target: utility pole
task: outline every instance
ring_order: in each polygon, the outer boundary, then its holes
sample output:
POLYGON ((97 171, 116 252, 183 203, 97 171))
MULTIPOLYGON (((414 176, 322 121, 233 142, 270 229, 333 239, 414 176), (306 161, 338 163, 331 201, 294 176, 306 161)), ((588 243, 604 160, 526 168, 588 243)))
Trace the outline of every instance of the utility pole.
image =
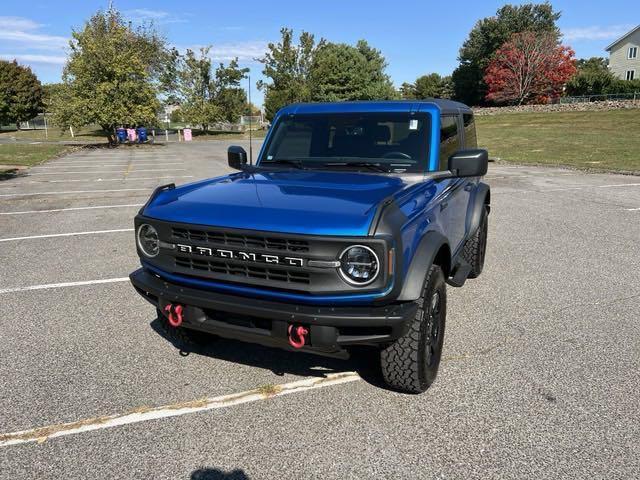
POLYGON ((248 78, 248 91, 249 113, 249 157, 250 161, 249 164, 251 165, 253 164, 252 159, 253 155, 252 154, 252 115, 251 90, 251 78, 249 73, 248 78))

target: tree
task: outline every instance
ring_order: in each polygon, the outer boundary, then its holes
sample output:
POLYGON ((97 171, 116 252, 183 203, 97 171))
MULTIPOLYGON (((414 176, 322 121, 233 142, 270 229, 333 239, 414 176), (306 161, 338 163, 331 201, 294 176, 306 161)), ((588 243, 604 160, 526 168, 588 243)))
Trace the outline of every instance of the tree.
POLYGON ((171 82, 167 83, 168 95, 173 104, 180 104, 180 116, 187 122, 201 126, 206 132, 211 124, 223 120, 237 122, 247 103, 245 91, 241 87, 241 83, 249 69, 239 67, 237 58, 232 60, 227 66, 221 62, 214 72, 209 54, 211 47, 200 48, 199 56, 189 48, 183 56, 176 52, 171 54, 171 61, 174 65, 169 69, 176 75, 171 82))
POLYGON ((278 110, 289 103, 309 101, 310 97, 309 79, 312 62, 317 50, 326 43, 322 38, 317 44, 314 35, 304 31, 300 34, 298 45, 294 44, 293 35, 293 29, 281 28, 281 39, 279 43, 269 43, 267 52, 264 57, 258 59, 263 65, 263 75, 270 80, 257 82, 257 87, 265 92, 264 106, 267 119, 271 120, 278 110))
POLYGON ((34 117, 41 111, 42 105, 42 87, 40 82, 29 67, 21 66, 15 60, 11 62, 5 61, 0 61, 0 125, 14 123, 18 129, 20 122, 29 120, 34 117))
POLYGON ((495 16, 485 18, 477 22, 460 49, 459 56, 460 65, 452 74, 455 98, 470 105, 477 105, 484 102, 487 88, 484 82, 484 71, 498 49, 516 33, 527 31, 552 34, 556 39, 561 35, 556 23, 560 16, 549 3, 537 4, 530 3, 516 6, 512 5, 505 5, 498 10, 495 16))
POLYGON ((63 72, 63 86, 57 93, 52 102, 55 123, 62 127, 98 124, 111 142, 115 142, 115 128, 119 125, 154 124, 160 105, 157 96, 159 88, 159 78, 166 56, 165 41, 149 26, 141 26, 134 29, 131 24, 126 22, 118 11, 112 8, 105 12, 99 11, 88 20, 81 31, 72 31, 69 58, 63 72))
POLYGON ((577 68, 577 73, 568 81, 566 89, 566 94, 572 96, 593 95, 597 95, 605 93, 616 83, 616 79, 609 69, 607 59, 600 57, 593 57, 588 59, 579 59, 576 64, 577 68))
POLYGON ((241 87, 241 83, 249 71, 249 68, 240 68, 238 64, 237 58, 230 61, 230 63, 226 66, 220 63, 215 73, 215 80, 216 78, 214 99, 215 103, 220 106, 223 113, 223 117, 230 122, 238 122, 239 118, 246 109, 248 103, 246 91, 241 87))
POLYGON ((533 32, 521 32, 513 35, 496 53, 486 70, 484 80, 488 87, 487 100, 499 103, 520 104, 534 102, 544 102, 550 99, 559 97, 565 84, 576 72, 574 53, 570 48, 559 44, 555 35, 551 34, 541 34, 533 32))
POLYGON ((401 94, 403 98, 408 99, 444 98, 451 98, 452 90, 451 76, 443 77, 436 73, 424 75, 417 78, 414 83, 403 83, 400 89, 401 94))
POLYGON ((314 56, 309 77, 310 96, 313 101, 369 100, 376 99, 388 99, 396 97, 396 93, 388 76, 384 71, 386 63, 379 51, 371 48, 365 41, 361 40, 356 47, 344 44, 327 43, 320 47, 314 56))

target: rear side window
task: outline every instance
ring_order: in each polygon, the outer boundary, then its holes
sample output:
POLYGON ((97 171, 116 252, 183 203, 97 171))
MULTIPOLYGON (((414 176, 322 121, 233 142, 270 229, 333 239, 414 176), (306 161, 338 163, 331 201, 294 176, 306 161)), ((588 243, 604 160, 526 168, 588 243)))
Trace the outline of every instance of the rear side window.
POLYGON ((458 129, 457 117, 452 115, 443 115, 441 118, 440 143, 439 171, 447 170, 449 157, 459 150, 458 129))
POLYGON ((477 148, 477 138, 476 134, 475 123, 473 114, 463 114, 464 133, 465 143, 465 149, 473 149, 477 148))

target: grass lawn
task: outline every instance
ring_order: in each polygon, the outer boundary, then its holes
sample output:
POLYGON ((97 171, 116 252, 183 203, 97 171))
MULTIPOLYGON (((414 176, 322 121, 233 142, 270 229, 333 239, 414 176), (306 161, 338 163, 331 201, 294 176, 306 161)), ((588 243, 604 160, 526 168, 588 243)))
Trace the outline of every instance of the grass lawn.
POLYGON ((15 166, 32 166, 43 162, 72 150, 77 147, 55 144, 39 144, 35 145, 27 144, 0 144, 0 175, 9 171, 15 170, 15 166))
POLYGON ((585 112, 511 113, 476 117, 479 146, 489 149, 490 157, 506 162, 524 164, 537 164, 569 166, 584 169, 591 169, 640 172, 640 107, 639 109, 585 112))
POLYGON ((0 130, 0 137, 14 137, 19 140, 27 140, 42 141, 46 140, 53 141, 92 141, 106 142, 107 138, 101 130, 95 128, 89 127, 74 131, 75 137, 71 137, 69 130, 61 130, 57 127, 53 127, 48 130, 48 138, 45 137, 45 130, 20 130, 10 129, 0 130))

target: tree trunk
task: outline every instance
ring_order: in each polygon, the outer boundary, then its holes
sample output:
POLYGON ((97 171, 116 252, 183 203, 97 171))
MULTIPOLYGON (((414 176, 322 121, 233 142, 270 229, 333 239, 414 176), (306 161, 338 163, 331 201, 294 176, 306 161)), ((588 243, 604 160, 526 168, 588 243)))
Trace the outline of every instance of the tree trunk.
POLYGON ((115 127, 114 125, 101 125, 102 130, 103 130, 107 137, 107 141, 109 145, 116 145, 117 141, 116 142, 115 127))

